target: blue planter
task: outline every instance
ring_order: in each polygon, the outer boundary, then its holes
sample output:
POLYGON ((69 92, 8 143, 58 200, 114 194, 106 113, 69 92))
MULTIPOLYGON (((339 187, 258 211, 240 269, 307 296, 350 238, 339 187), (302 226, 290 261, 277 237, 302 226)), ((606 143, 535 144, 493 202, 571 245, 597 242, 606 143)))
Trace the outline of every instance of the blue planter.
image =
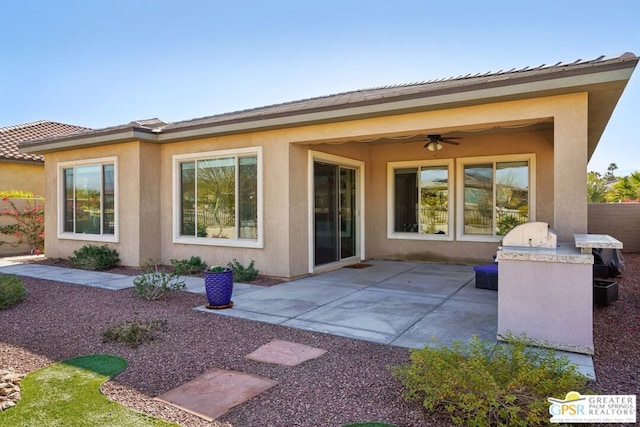
POLYGON ((205 271, 205 287, 208 303, 208 308, 228 308, 232 306, 231 298, 233 287, 233 273, 231 269, 227 268, 222 272, 215 272, 205 271))

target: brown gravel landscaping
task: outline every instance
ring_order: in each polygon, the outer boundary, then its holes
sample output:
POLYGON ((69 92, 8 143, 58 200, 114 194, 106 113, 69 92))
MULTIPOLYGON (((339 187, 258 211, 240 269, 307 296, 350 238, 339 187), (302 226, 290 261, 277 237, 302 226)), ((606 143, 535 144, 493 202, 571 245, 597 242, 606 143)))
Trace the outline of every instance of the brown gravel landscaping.
MULTIPOLYGON (((447 424, 445 420, 425 413, 419 403, 408 402, 401 397, 401 388, 387 368, 409 360, 407 349, 195 311, 194 307, 202 305, 204 296, 185 292, 177 292, 157 301, 146 301, 136 297, 131 289, 113 291, 26 277, 23 280, 28 297, 16 306, 0 311, 0 368, 24 374, 54 362, 80 355, 107 353, 124 357, 130 364, 125 371, 103 386, 103 391, 111 398, 128 406, 185 426, 337 426, 349 422, 378 420, 402 426, 439 426, 447 424), (233 408, 216 422, 210 423, 152 398, 170 390, 213 368, 236 370, 261 376, 277 381, 278 385, 243 404, 233 408), (297 366, 284 366, 255 362, 244 357, 274 339, 290 341, 328 350, 326 354, 297 366), (109 327, 124 321, 167 319, 169 328, 156 341, 133 349, 119 343, 103 342, 101 334, 109 327)), ((595 307, 594 312, 595 367, 598 380, 593 389, 603 394, 639 394, 640 384, 640 254, 625 254, 626 272, 620 280, 620 300, 608 307, 595 307)), ((111 272, 130 274, 136 270, 120 269, 111 272)))

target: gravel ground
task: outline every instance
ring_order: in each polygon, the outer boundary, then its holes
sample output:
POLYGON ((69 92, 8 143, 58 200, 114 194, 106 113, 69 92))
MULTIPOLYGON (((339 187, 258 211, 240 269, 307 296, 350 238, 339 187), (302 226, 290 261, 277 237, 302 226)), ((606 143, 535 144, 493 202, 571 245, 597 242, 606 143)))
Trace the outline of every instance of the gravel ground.
MULTIPOLYGON (((203 304, 203 296, 179 291, 161 300, 149 302, 135 297, 132 289, 112 291, 31 278, 23 278, 28 298, 14 307, 0 311, 0 367, 24 373, 70 357, 95 353, 107 353, 121 356, 128 360, 129 366, 124 372, 103 386, 103 392, 113 399, 135 409, 187 426, 336 426, 347 422, 381 420, 401 426, 448 426, 447 420, 426 414, 419 403, 406 401, 401 396, 401 388, 387 367, 408 361, 408 349, 401 348, 194 311, 192 307, 203 304), (230 411, 213 424, 151 399, 190 380, 212 368, 232 369, 262 376, 278 381, 278 385, 230 411), (304 344, 329 350, 324 356, 293 367, 270 365, 248 360, 243 357, 275 338, 304 344), (102 343, 101 332, 120 321, 167 319, 169 329, 155 342, 133 349, 119 343, 102 343)), ((608 307, 594 309, 595 366, 598 379, 594 389, 603 394, 639 394, 640 387, 640 254, 625 254, 627 271, 620 281, 620 300, 608 307)))

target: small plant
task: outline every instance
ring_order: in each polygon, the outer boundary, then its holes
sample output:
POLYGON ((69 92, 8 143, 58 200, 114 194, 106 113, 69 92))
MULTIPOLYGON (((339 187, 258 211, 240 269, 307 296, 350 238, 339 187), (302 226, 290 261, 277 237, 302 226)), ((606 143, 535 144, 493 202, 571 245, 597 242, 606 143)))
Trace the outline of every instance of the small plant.
POLYGON ((22 281, 14 275, 10 275, 0 274, 0 309, 14 305, 24 299, 25 295, 25 290, 22 281))
POLYGON ((140 297, 147 300, 156 300, 170 292, 184 289, 185 283, 178 275, 172 272, 166 272, 160 271, 158 265, 156 265, 153 271, 148 270, 134 279, 135 293, 140 297))
POLYGON ((156 339, 159 332, 165 332, 167 329, 167 321, 162 319, 161 320, 147 321, 144 322, 136 320, 132 321, 126 321, 111 327, 102 333, 103 342, 115 341, 124 343, 130 347, 135 348, 142 344, 148 343, 156 339))
POLYGON ((107 270, 115 267, 119 261, 119 257, 117 251, 108 247, 107 245, 97 246, 88 244, 73 252, 73 255, 68 258, 73 267, 88 270, 99 270, 97 271, 107 270))
POLYGON ((563 398, 569 390, 584 393, 587 380, 566 357, 557 357, 553 351, 527 349, 527 339, 510 337, 508 344, 498 345, 494 343, 483 342, 475 336, 470 343, 454 342, 451 348, 441 345, 436 348, 426 347, 419 350, 412 350, 410 363, 393 368, 394 375, 404 384, 406 398, 420 399, 427 410, 450 414, 453 423, 477 426, 492 425, 503 425, 526 426, 548 424, 549 418, 547 397, 563 398))
POLYGON ((181 260, 171 259, 170 262, 173 267, 176 274, 181 275, 189 275, 201 273, 203 271, 207 269, 207 264, 201 260, 201 258, 197 256, 192 256, 187 260, 185 259, 181 260))
POLYGON ((259 270, 254 268, 254 260, 251 261, 249 265, 245 267, 239 262, 234 258, 231 262, 227 263, 228 267, 232 269, 234 281, 239 282, 253 281, 259 274, 259 270))
POLYGON ((227 270, 228 269, 222 266, 216 265, 215 266, 211 266, 209 270, 207 270, 213 273, 219 273, 223 272, 227 270))

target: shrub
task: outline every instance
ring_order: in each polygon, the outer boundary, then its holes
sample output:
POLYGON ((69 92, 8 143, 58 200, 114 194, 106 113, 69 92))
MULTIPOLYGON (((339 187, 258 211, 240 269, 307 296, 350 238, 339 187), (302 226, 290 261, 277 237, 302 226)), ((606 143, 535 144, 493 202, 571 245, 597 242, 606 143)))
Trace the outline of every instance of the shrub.
POLYGON ((509 337, 509 344, 484 343, 475 336, 470 343, 455 342, 451 348, 441 345, 436 348, 425 347, 419 350, 412 350, 410 363, 393 368, 394 375, 405 385, 405 396, 412 399, 420 399, 427 410, 450 414, 452 421, 458 424, 477 425, 509 425, 526 426, 544 424, 549 422, 547 397, 563 398, 568 391, 584 392, 587 380, 566 357, 557 357, 551 350, 535 350, 528 348, 526 339, 509 337))
POLYGON ((119 257, 117 251, 108 247, 107 245, 97 246, 89 244, 79 249, 74 251, 74 255, 68 258, 73 267, 88 270, 107 270, 115 267, 119 261, 119 257))
POLYGON ((142 344, 148 343, 156 339, 159 332, 163 332, 167 330, 167 320, 161 320, 148 321, 144 322, 136 320, 134 321, 126 321, 111 327, 102 333, 104 342, 114 341, 124 343, 133 348, 135 348, 142 344))
POLYGON ((25 290, 22 281, 13 275, 0 274, 0 309, 14 305, 24 299, 25 295, 25 290))
POLYGON ((154 271, 148 271, 138 276, 134 279, 135 293, 140 297, 147 300, 157 300, 169 292, 183 289, 185 286, 185 282, 179 278, 179 276, 172 272, 163 272, 158 270, 158 266, 156 266, 154 271))
MULTIPOLYGON (((11 236, 10 241, 0 239, 0 245, 7 244, 16 247, 23 243, 29 244, 31 253, 40 254, 44 249, 44 206, 41 199, 26 198, 26 207, 19 209, 16 205, 13 200, 7 196, 2 198, 3 208, 0 212, 0 216, 8 217, 10 223, 5 225, 0 225, 0 234, 11 236)), ((11 196, 15 197, 16 193, 11 196)), ((28 192, 23 195, 28 195, 28 192)))
POLYGON ((207 268, 207 264, 201 260, 201 258, 197 256, 191 256, 188 260, 185 259, 181 260, 171 259, 170 262, 173 267, 176 274, 181 275, 188 275, 201 273, 207 268))
POLYGON ((232 269, 234 281, 239 282, 251 281, 255 279, 259 274, 259 270, 254 268, 254 260, 251 261, 249 265, 245 267, 239 262, 234 258, 231 262, 227 263, 228 267, 232 269))

